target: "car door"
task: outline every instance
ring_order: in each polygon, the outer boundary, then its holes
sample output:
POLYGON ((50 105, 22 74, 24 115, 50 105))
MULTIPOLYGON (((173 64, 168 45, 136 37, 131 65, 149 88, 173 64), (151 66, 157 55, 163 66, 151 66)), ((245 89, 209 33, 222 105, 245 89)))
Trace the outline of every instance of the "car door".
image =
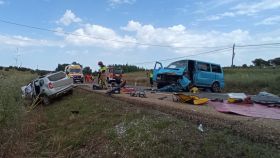
POLYGON ((212 73, 216 74, 215 75, 215 81, 218 81, 221 87, 222 88, 223 88, 224 82, 224 77, 222 69, 220 65, 215 64, 211 64, 212 73))
POLYGON ((162 63, 158 62, 156 62, 154 67, 153 74, 153 81, 156 81, 157 79, 157 75, 159 71, 163 66, 162 67, 162 63))
POLYGON ((215 73, 214 75, 211 71, 211 68, 209 63, 201 62, 197 62, 196 66, 195 79, 195 85, 201 86, 205 86, 207 87, 211 86, 211 85, 215 79, 215 73))

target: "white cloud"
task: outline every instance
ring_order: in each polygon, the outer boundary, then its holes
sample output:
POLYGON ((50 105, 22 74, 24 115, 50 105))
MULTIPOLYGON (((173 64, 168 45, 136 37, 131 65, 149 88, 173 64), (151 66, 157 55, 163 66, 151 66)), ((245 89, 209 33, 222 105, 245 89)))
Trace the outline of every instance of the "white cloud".
POLYGON ((71 35, 67 35, 65 39, 68 43, 74 44, 77 46, 91 46, 96 47, 96 46, 110 49, 115 48, 129 47, 135 44, 131 44, 131 42, 136 42, 135 39, 129 36, 121 36, 115 33, 115 31, 109 28, 104 27, 99 25, 95 25, 87 24, 85 26, 76 30, 71 33, 71 35), (118 41, 122 41, 123 42, 118 42, 118 41))
POLYGON ((0 41, 1 45, 10 46, 14 46, 19 47, 17 46, 24 47, 31 47, 29 46, 38 47, 50 47, 57 46, 62 47, 65 45, 62 42, 46 40, 42 39, 35 39, 27 37, 16 35, 18 36, 14 36, 0 35, 0 41))
POLYGON ((279 24, 280 22, 280 16, 271 16, 273 17, 269 17, 256 24, 257 25, 270 25, 279 24))
POLYGON ((278 0, 261 0, 261 1, 250 3, 240 3, 230 9, 232 11, 230 12, 225 12, 221 14, 213 15, 207 17, 203 19, 198 20, 200 21, 212 21, 219 20, 226 17, 234 17, 242 15, 251 16, 263 11, 276 9, 280 8, 280 1, 278 0))
POLYGON ((180 47, 197 47, 195 46, 202 47, 213 47, 226 45, 230 45, 234 42, 244 43, 246 41, 250 40, 251 38, 248 31, 244 31, 239 29, 226 33, 214 31, 206 33, 200 32, 202 33, 194 32, 188 30, 182 25, 175 25, 170 27, 164 28, 156 28, 151 25, 142 25, 141 23, 133 21, 129 21, 127 26, 121 28, 124 30, 136 33, 134 34, 135 38, 139 43, 143 43, 159 45, 168 46, 173 46, 175 51, 182 52, 187 52, 195 49, 183 48, 180 47))
POLYGON ((77 23, 82 21, 82 19, 81 19, 74 14, 71 10, 66 10, 66 11, 62 17, 57 21, 57 23, 62 24, 66 26, 70 25, 72 23, 77 23))
POLYGON ((114 7, 118 5, 125 4, 132 4, 136 2, 136 0, 108 0, 109 5, 112 7, 114 7))
POLYGON ((235 11, 235 14, 242 15, 251 15, 262 11, 276 9, 280 8, 280 1, 278 0, 260 0, 262 1, 251 3, 243 3, 239 4, 231 9, 235 11))

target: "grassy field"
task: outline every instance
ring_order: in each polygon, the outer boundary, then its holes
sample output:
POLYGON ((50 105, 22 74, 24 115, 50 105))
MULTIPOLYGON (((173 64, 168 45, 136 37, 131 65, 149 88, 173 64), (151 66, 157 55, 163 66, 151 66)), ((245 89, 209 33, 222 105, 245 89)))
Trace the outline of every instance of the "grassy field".
MULTIPOLYGON (((10 70, 12 71, 0 71, 0 127, 0 151, 7 150, 7 152, 10 148, 10 144, 11 145, 20 137, 20 133, 19 131, 23 122, 24 117, 25 113, 24 102, 21 98, 20 87, 32 79, 35 75, 34 75, 30 73, 26 73, 10 70)), ((1 158, 1 153, 0 156, 1 158)))
POLYGON ((28 113, 23 101, 20 98, 19 87, 34 76, 28 73, 8 72, 1 72, 3 77, 1 84, 1 120, 0 157, 207 157, 210 155, 213 157, 278 157, 280 153, 275 147, 268 144, 259 144, 251 141, 244 137, 238 136, 232 133, 231 129, 217 130, 204 126, 204 132, 199 131, 196 124, 170 115, 149 109, 144 109, 128 103, 120 101, 97 94, 86 92, 82 90, 75 90, 73 95, 66 96, 57 100, 51 106, 40 106, 28 113), (76 111, 79 113, 73 113, 70 111, 76 111))
MULTIPOLYGON (((238 68, 230 69, 232 68, 228 69, 224 70, 225 83, 225 87, 224 92, 243 92, 251 94, 256 94, 261 91, 265 91, 280 95, 280 83, 279 85, 280 77, 280 68, 276 69, 272 69, 268 68, 264 69, 252 68, 238 68)), ((146 72, 134 72, 136 73, 131 73, 124 75, 127 80, 129 84, 134 85, 149 86, 149 81, 147 77, 146 72)))

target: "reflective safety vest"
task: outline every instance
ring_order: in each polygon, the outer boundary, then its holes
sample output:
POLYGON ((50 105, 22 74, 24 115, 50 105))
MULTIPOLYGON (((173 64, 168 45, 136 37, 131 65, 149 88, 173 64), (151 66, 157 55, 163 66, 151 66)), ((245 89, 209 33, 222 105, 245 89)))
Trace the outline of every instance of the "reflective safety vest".
POLYGON ((150 73, 150 78, 153 78, 153 73, 150 73))
POLYGON ((107 71, 107 67, 105 66, 101 66, 103 67, 100 67, 99 71, 102 73, 105 73, 107 71))

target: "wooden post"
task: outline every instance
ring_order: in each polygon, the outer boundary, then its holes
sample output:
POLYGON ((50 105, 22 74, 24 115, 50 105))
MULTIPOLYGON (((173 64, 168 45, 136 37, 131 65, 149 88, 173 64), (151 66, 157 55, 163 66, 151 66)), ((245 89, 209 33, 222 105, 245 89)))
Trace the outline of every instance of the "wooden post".
POLYGON ((233 47, 232 58, 232 62, 231 67, 234 67, 233 62, 234 62, 235 52, 235 44, 234 42, 233 47))

